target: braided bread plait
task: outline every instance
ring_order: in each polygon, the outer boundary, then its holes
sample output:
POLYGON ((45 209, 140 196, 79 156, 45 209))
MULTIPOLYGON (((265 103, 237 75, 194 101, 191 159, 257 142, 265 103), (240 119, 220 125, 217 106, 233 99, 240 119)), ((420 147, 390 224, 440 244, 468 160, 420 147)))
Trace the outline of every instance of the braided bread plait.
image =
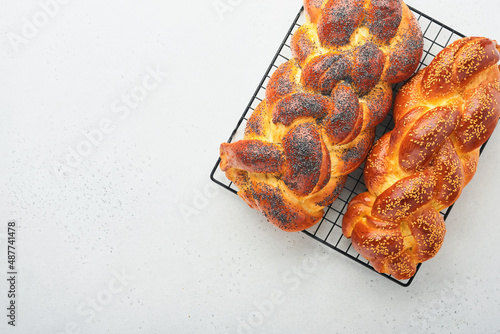
POLYGON ((354 248, 371 263, 377 271, 390 274, 399 279, 407 279, 414 275, 417 264, 432 258, 440 250, 445 234, 445 223, 440 211, 450 206, 458 199, 462 190, 474 175, 478 162, 480 146, 486 142, 492 133, 500 116, 500 73, 497 63, 500 59, 499 48, 495 41, 476 37, 458 40, 440 52, 427 68, 421 71, 404 86, 396 98, 394 109, 395 128, 380 139, 375 145, 367 160, 364 176, 368 191, 357 196, 350 202, 343 221, 343 232, 346 237, 351 238, 354 248))
POLYGON ((294 35, 291 47, 294 58, 279 67, 272 75, 266 89, 266 99, 262 101, 248 120, 244 139, 234 143, 221 145, 221 168, 239 189, 239 194, 251 207, 262 211, 270 222, 287 232, 304 230, 318 222, 323 216, 323 209, 337 198, 343 188, 347 174, 356 169, 366 157, 374 139, 374 128, 386 115, 392 103, 392 84, 405 79, 416 69, 422 53, 423 41, 418 23, 405 4, 397 0, 360 1, 348 0, 305 0, 305 7, 308 20, 294 35))

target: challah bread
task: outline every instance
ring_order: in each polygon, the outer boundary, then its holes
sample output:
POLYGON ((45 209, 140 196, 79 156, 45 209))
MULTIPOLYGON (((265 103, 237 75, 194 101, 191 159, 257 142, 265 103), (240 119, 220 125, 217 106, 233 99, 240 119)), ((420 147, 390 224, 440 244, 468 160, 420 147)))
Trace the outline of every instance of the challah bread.
POLYGON ((415 70, 422 55, 423 39, 418 23, 406 5, 398 0, 324 0, 305 0, 307 22, 295 32, 291 45, 293 58, 280 66, 272 75, 266 89, 266 97, 257 107, 247 122, 244 139, 234 143, 220 145, 221 168, 229 179, 238 187, 240 196, 253 208, 262 211, 269 221, 285 231, 301 231, 317 223, 323 216, 324 208, 338 197, 346 181, 346 176, 363 162, 374 140, 374 127, 384 119, 392 104, 392 84, 408 78, 415 70))
POLYGON ((364 176, 368 191, 353 198, 343 219, 343 232, 346 237, 351 238, 354 249, 368 260, 377 271, 393 275, 396 279, 407 279, 413 276, 416 270, 416 265, 435 256, 442 245, 446 230, 444 220, 440 211, 450 206, 457 200, 466 184, 472 179, 477 167, 480 147, 488 140, 500 117, 500 72, 497 63, 500 59, 499 47, 496 42, 485 38, 474 37, 458 40, 440 52, 431 63, 408 82, 397 95, 394 108, 395 128, 376 143, 367 159, 364 176))

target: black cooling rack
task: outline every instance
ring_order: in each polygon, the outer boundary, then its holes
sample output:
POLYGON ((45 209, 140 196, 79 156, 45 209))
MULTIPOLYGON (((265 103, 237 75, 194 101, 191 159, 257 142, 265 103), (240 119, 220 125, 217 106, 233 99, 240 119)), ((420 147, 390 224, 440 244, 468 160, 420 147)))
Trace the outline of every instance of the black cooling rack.
MULTIPOLYGON (((342 233, 342 217, 346 211, 348 202, 355 196, 367 190, 363 178, 363 165, 348 176, 344 189, 336 201, 326 208, 322 220, 314 226, 302 232, 315 240, 333 249, 354 261, 404 287, 409 287, 416 275, 405 281, 400 281, 387 274, 380 274, 359 254, 353 249, 350 240, 344 237, 342 233)), ((292 24, 272 60, 257 88, 231 134, 227 142, 242 139, 246 123, 251 113, 265 97, 266 85, 272 74, 281 64, 286 62, 292 57, 290 45, 292 35, 305 21, 302 7, 292 24)), ((458 32, 423 13, 409 6, 419 22, 424 36, 424 53, 417 70, 427 66, 440 51, 452 42, 465 36, 458 32)), ((219 169, 220 157, 212 170, 210 177, 215 183, 236 194, 238 190, 225 176, 219 169)), ((384 134, 392 129, 394 125, 391 112, 386 118, 376 129, 376 141, 384 134)), ((445 220, 453 207, 450 207, 441 212, 445 220)), ((404 83, 400 83, 394 87, 395 93, 404 83)), ((420 263, 417 268, 417 273, 421 266, 420 263)))

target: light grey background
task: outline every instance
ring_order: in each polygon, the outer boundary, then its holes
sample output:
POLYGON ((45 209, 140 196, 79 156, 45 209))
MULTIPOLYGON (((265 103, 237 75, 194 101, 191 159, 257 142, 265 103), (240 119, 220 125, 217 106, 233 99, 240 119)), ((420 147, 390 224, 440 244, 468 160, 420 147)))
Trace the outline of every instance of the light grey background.
MULTIPOLYGON (((41 5, 50 1, 0 1, 0 19, 0 310, 1 333, 419 333, 491 333, 499 331, 500 297, 500 262, 498 256, 500 167, 500 131, 495 133, 481 158, 479 170, 448 218, 446 241, 437 257, 424 264, 410 288, 400 287, 336 253, 331 254, 301 233, 289 234, 275 229, 233 194, 211 186, 208 176, 218 154, 219 144, 227 139, 301 4, 301 0, 209 0, 185 1, 157 0, 61 1, 44 22, 41 5), (6 243, 6 226, 9 219, 18 222, 18 327, 7 326, 6 243), (85 156, 70 161, 73 166, 62 177, 55 170, 66 164, 67 157, 87 140, 84 134, 102 125, 107 131, 85 156), (122 94, 145 92, 140 88, 151 70, 161 72, 158 85, 150 78, 145 82, 151 89, 127 115, 122 94), (23 29, 34 16, 41 27, 24 37, 23 29), (231 9, 219 15, 214 6, 219 2, 231 9), (24 38, 13 43, 13 33, 24 38)), ((498 24, 499 1, 427 0, 407 3, 467 35, 478 35, 500 39, 498 24)))

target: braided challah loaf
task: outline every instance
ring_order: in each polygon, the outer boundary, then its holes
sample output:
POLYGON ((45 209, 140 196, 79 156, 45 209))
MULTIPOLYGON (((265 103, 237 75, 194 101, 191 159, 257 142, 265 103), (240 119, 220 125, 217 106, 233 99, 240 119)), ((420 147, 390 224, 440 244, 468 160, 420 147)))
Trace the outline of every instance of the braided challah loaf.
POLYGON ((392 104, 392 85, 407 78, 414 72, 422 55, 423 39, 418 23, 406 5, 398 0, 305 0, 307 22, 294 33, 291 46, 293 58, 279 67, 272 75, 266 89, 266 97, 253 112, 247 123, 244 139, 234 143, 221 145, 221 168, 238 188, 239 194, 251 207, 262 211, 270 222, 287 231, 299 231, 309 228, 322 218, 324 207, 332 203, 339 195, 344 185, 347 174, 354 170, 363 162, 374 140, 374 127, 384 119, 392 104))
POLYGON ((476 171, 480 146, 486 142, 492 133, 500 116, 500 73, 497 63, 500 59, 499 48, 494 40, 474 37, 458 40, 440 52, 427 68, 423 69, 404 86, 396 98, 394 109, 395 128, 380 139, 374 146, 365 166, 364 177, 368 191, 357 196, 350 202, 343 220, 343 234, 351 238, 354 249, 371 262, 376 271, 390 274, 399 279, 407 279, 414 275, 417 264, 434 257, 442 245, 445 233, 445 223, 440 211, 452 205, 459 197, 463 188, 471 179, 476 171))

